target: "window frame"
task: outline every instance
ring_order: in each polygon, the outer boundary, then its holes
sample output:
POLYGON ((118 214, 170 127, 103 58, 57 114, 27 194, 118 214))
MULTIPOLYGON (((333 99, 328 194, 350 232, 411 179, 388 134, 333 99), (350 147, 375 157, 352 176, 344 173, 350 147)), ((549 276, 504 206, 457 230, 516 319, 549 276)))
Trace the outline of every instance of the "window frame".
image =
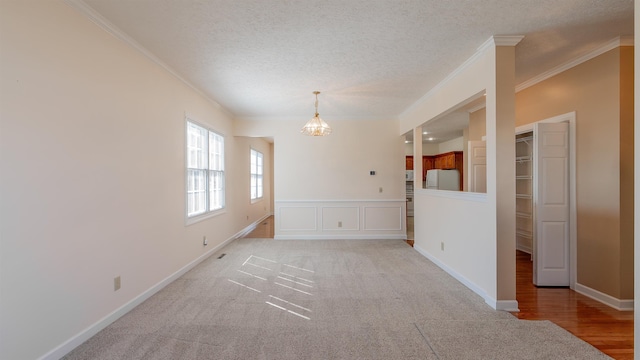
POLYGON ((184 166, 185 172, 184 176, 185 182, 185 206, 184 210, 185 224, 189 225, 226 212, 226 172, 225 168, 226 160, 226 146, 225 136, 220 132, 213 129, 209 126, 195 120, 189 116, 185 116, 185 142, 184 146, 185 152, 184 166), (190 199, 193 193, 198 191, 204 193, 204 211, 195 212, 190 213, 190 199), (214 179, 214 172, 219 175, 221 186, 217 189, 220 196, 217 201, 219 207, 211 208, 214 198, 211 180, 214 179), (192 147, 190 129, 192 125, 202 130, 204 134, 199 135, 204 141, 192 147), (198 180, 191 177, 192 171, 197 171, 203 174, 200 179, 201 184, 204 188, 199 187, 195 190, 196 181, 192 183, 191 179, 198 180), (200 158, 192 159, 193 152, 201 151, 200 158), (217 166, 213 166, 212 162, 216 162, 217 166), (201 148, 206 146, 206 151, 201 148), (211 161, 215 159, 219 161, 211 161))
POLYGON ((260 201, 264 199, 264 154, 260 151, 252 147, 250 149, 250 199, 252 204, 260 201), (254 187, 253 183, 254 175, 256 178, 256 197, 253 196, 254 192, 254 187), (260 172, 257 172, 258 168, 258 159, 260 159, 260 172), (255 170, 254 167, 254 152, 256 155, 255 170))

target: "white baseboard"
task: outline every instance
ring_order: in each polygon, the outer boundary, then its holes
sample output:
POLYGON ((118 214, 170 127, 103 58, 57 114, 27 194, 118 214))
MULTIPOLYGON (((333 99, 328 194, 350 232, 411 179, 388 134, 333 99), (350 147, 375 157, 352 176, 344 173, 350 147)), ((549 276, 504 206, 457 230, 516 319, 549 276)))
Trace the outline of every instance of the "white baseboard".
POLYGON ((518 301, 516 300, 498 300, 493 304, 489 304, 491 307, 497 310, 511 312, 519 312, 518 301))
POLYGON ((531 247, 526 246, 519 244, 516 243, 516 250, 518 250, 524 252, 528 254, 532 254, 532 250, 531 247))
POLYGON ((496 310, 514 312, 518 312, 519 310, 517 300, 497 300, 490 296, 480 287, 439 260, 420 247, 414 244, 414 249, 438 266, 450 275, 484 299, 489 306, 496 310))
POLYGON ((634 311, 634 299, 618 299, 609 295, 576 282, 574 290, 579 293, 602 303, 615 309, 619 311, 634 311))
POLYGON ((262 221, 271 215, 269 214, 243 229, 227 239, 220 244, 212 248, 177 271, 142 293, 130 301, 106 316, 39 358, 39 360, 58 360, 89 339, 103 329, 124 315, 193 268, 219 250, 233 241, 250 232, 262 221))
MULTIPOLYGON (((488 299, 491 300, 487 295, 484 290, 471 281, 448 266, 419 246, 414 243, 414 249, 431 261, 450 275, 462 283, 481 297, 486 300, 488 299)), ((490 305, 491 305, 491 302, 486 302, 490 305)))
POLYGON ((258 224, 259 224, 266 219, 272 215, 270 212, 262 217, 232 236, 233 239, 235 239, 243 237, 255 230, 258 224))
POLYGON ((402 235, 395 234, 389 235, 379 234, 373 235, 367 235, 359 234, 357 235, 277 235, 273 238, 276 240, 406 240, 407 238, 406 234, 402 235))

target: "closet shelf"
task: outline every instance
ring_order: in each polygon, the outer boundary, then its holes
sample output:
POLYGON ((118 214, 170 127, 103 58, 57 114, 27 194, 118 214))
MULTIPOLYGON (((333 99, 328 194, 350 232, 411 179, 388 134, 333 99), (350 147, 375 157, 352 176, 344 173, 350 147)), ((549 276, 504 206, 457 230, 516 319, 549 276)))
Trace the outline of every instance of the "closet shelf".
POLYGON ((516 235, 519 236, 527 238, 532 238, 533 236, 532 232, 531 231, 521 230, 516 230, 516 235))
POLYGON ((516 248, 527 248, 531 249, 533 241, 534 229, 533 201, 534 169, 533 149, 535 145, 533 133, 520 134, 516 139, 515 153, 515 164, 516 170, 515 174, 516 186, 516 210, 515 214, 516 220, 516 248))

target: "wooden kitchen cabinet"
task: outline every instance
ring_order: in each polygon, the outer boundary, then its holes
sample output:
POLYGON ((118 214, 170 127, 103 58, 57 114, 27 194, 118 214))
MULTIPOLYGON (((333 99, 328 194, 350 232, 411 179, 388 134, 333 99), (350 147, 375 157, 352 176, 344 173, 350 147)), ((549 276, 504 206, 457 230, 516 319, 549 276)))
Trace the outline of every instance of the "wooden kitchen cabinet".
POLYGON ((435 169, 456 169, 456 157, 457 153, 460 153, 460 159, 462 159, 462 152, 451 152, 447 153, 436 155, 435 162, 435 169))
POLYGON ((434 156, 434 169, 443 169, 445 170, 454 169, 458 170, 459 174, 460 184, 460 190, 462 190, 464 182, 463 179, 463 151, 454 151, 440 154, 434 156))
POLYGON ((434 164, 435 159, 434 156, 428 156, 426 155, 422 157, 423 173, 422 175, 423 181, 426 181, 426 173, 427 171, 435 168, 435 162, 434 164))
POLYGON ((406 170, 412 170, 414 169, 413 164, 413 156, 406 156, 406 170))
MULTIPOLYGON (((426 174, 428 170, 435 169, 457 169, 460 175, 460 190, 463 190, 463 151, 454 151, 435 155, 422 155, 422 177, 423 181, 426 181, 426 174)), ((414 170, 414 156, 406 156, 406 170, 414 170)))
POLYGON ((443 159, 444 158, 437 156, 434 160, 434 169, 443 169, 443 163, 442 165, 443 159))
POLYGON ((435 155, 435 167, 433 168, 440 169, 456 169, 460 170, 462 167, 462 151, 454 151, 451 152, 435 155))

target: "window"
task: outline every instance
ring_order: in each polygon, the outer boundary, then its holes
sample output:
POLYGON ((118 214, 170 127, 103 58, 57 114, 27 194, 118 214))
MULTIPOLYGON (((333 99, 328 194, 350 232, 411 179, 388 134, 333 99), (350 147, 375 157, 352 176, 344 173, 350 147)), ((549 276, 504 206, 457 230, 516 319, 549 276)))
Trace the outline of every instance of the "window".
POLYGON ((250 169, 251 177, 251 200, 259 199, 263 197, 263 154, 257 150, 251 149, 250 169))
POLYGON ((192 122, 187 121, 187 217, 189 218, 209 212, 224 208, 225 204, 224 148, 224 137, 192 122))

